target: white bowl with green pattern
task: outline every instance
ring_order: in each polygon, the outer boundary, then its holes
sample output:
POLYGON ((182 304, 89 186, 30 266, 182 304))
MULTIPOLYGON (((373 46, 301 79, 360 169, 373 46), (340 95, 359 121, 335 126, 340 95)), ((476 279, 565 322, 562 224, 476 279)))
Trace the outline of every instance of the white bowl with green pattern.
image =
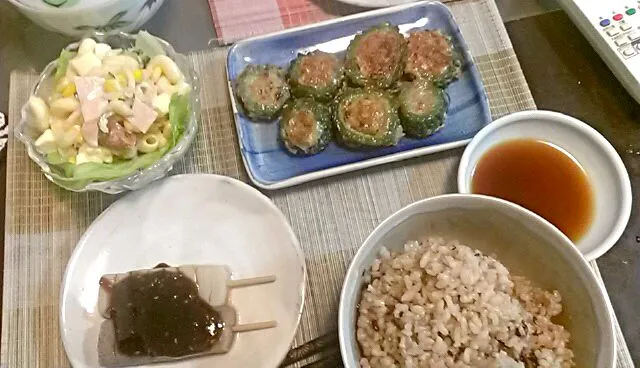
POLYGON ((136 30, 151 18, 163 4, 165 0, 9 0, 20 12, 35 23, 46 29, 67 35, 77 37, 93 32, 112 32, 116 31, 129 32, 136 30))

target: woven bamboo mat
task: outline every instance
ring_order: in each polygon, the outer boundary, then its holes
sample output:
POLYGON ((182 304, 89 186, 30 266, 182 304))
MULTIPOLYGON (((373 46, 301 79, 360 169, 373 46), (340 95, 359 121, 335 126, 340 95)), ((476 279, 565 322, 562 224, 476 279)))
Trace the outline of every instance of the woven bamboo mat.
MULTIPOLYGON (((58 318, 60 285, 67 261, 76 243, 93 220, 118 197, 97 193, 74 193, 63 191, 47 181, 29 159, 23 146, 11 136, 8 143, 8 155, 4 281, 2 316, 2 335, 0 367, 69 367, 60 339, 58 318)), ((340 287, 348 264, 359 245, 378 223, 400 208, 418 199, 456 191, 456 169, 462 150, 454 150, 331 178, 280 191, 267 193, 289 220, 303 247, 307 261, 309 281, 307 298, 300 326, 293 345, 297 346, 335 329, 340 287)), ((450 4, 480 71, 489 96, 493 117, 525 109, 534 109, 535 105, 495 5, 491 0, 454 2, 450 4)), ((202 116, 201 127, 194 145, 176 169, 176 173, 218 173, 246 181, 247 177, 241 162, 227 89, 224 62, 227 49, 221 48, 189 55, 202 81, 202 116)), ((12 127, 18 123, 20 107, 27 99, 36 75, 15 71, 11 76, 9 122, 12 127)), ((629 368, 634 366, 617 323, 618 367, 629 368)))

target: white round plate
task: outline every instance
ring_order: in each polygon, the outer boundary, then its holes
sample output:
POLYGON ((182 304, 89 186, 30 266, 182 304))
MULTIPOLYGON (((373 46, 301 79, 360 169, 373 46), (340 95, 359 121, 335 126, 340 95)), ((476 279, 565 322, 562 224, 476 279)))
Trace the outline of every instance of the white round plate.
POLYGON ((411 3, 417 0, 337 0, 343 3, 362 7, 375 8, 379 8, 411 3))
POLYGON ((65 349, 74 368, 98 367, 97 341, 100 325, 104 320, 96 310, 100 278, 103 274, 124 272, 144 268, 151 268, 162 262, 176 266, 188 264, 227 264, 230 268, 234 279, 273 274, 277 277, 274 283, 231 291, 231 300, 238 313, 240 323, 277 320, 277 328, 239 334, 230 352, 223 355, 215 355, 173 363, 153 365, 153 368, 168 367, 231 367, 276 368, 289 349, 298 325, 304 301, 306 278, 305 260, 296 237, 283 215, 268 198, 248 185, 227 177, 212 175, 181 175, 171 177, 129 194, 112 205, 95 220, 78 243, 67 266, 62 289, 60 314, 61 332, 65 349))

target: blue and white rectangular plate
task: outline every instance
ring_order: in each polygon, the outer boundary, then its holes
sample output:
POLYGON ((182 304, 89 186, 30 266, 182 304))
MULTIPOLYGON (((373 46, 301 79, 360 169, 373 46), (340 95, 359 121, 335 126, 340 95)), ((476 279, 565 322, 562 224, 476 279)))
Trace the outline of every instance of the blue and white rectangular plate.
POLYGON ((227 60, 227 70, 229 86, 242 157, 249 176, 256 186, 266 189, 279 189, 330 176, 463 146, 482 128, 491 121, 487 97, 479 74, 452 14, 446 6, 436 2, 421 2, 363 13, 241 41, 230 49, 227 60), (403 138, 396 146, 366 151, 353 151, 340 146, 333 142, 323 151, 313 156, 300 157, 289 154, 278 142, 278 122, 253 122, 239 112, 233 88, 235 79, 248 64, 275 64, 286 69, 291 61, 301 52, 309 52, 317 49, 342 56, 349 43, 357 33, 384 22, 388 22, 399 27, 401 33, 425 29, 438 29, 452 37, 457 48, 464 58, 462 75, 446 89, 450 100, 445 126, 435 134, 424 139, 403 138))

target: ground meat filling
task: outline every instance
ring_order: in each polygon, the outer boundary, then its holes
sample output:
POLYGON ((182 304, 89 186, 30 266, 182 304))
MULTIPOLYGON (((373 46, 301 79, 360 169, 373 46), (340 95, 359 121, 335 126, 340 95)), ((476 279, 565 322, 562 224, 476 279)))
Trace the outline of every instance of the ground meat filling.
POLYGON ((135 134, 127 132, 121 123, 120 118, 114 115, 108 118, 107 124, 108 132, 106 133, 99 131, 99 140, 100 144, 105 146, 105 147, 117 150, 122 150, 131 149, 136 146, 137 138, 135 134))
POLYGON ((395 67, 401 60, 401 46, 403 41, 398 34, 387 32, 374 32, 363 37, 359 44, 356 56, 356 60, 361 73, 365 77, 385 77, 392 73, 395 67))
POLYGON ((250 82, 250 89, 251 93, 257 102, 263 105, 273 105, 277 103, 282 96, 284 83, 281 79, 276 76, 271 75, 270 71, 263 71, 250 82))
POLYGON ((310 111, 299 110, 294 113, 291 118, 287 121, 286 132, 289 142, 298 147, 303 148, 307 148, 312 146, 316 143, 315 126, 315 120, 313 115, 310 111))
POLYGON ((408 98, 407 102, 407 106, 410 113, 423 115, 432 112, 435 102, 435 97, 433 91, 430 89, 412 89, 413 94, 408 98))
POLYGON ((298 80, 300 84, 308 86, 314 86, 323 87, 329 85, 334 77, 338 61, 334 56, 327 54, 317 54, 315 55, 308 55, 302 58, 300 65, 300 76, 298 80))
POLYGON ((346 123, 349 127, 357 131, 365 134, 374 136, 384 131, 387 126, 387 103, 383 98, 369 97, 364 97, 353 100, 347 103, 344 109, 344 115, 346 123))
POLYGON ((452 62, 452 55, 449 43, 445 37, 438 32, 428 31, 420 32, 411 33, 408 38, 408 55, 405 73, 417 77, 432 77, 437 76, 443 72, 452 62))

